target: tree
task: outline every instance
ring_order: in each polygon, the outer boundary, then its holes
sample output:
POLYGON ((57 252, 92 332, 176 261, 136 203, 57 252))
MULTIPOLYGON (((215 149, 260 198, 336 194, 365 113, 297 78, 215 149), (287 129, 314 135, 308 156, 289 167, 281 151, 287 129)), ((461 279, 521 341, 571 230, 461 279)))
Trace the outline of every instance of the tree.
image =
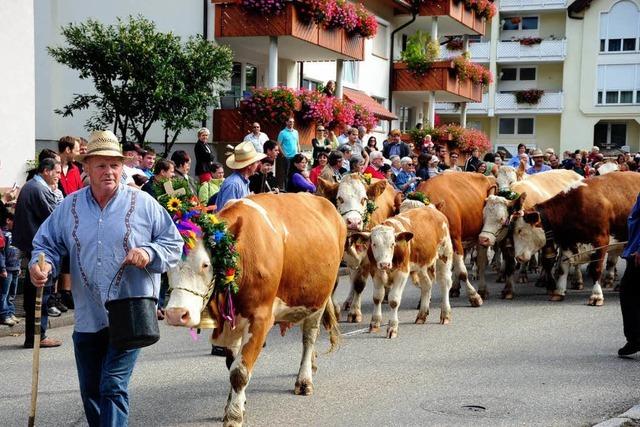
POLYGON ((149 130, 154 123, 160 122, 164 130, 164 157, 168 154, 182 130, 194 127, 195 123, 207 118, 207 107, 214 105, 223 82, 230 78, 233 55, 231 49, 225 46, 217 46, 199 36, 192 36, 183 44, 179 36, 157 31, 154 23, 142 17, 130 17, 125 21, 119 19, 115 25, 106 25, 91 19, 79 24, 69 24, 61 29, 68 47, 49 47, 48 52, 56 61, 78 71, 80 79, 92 79, 97 93, 75 94, 71 102, 55 112, 64 116, 72 116, 75 111, 94 107, 95 111, 85 123, 85 129, 111 128, 125 142, 132 139, 143 145, 149 130))

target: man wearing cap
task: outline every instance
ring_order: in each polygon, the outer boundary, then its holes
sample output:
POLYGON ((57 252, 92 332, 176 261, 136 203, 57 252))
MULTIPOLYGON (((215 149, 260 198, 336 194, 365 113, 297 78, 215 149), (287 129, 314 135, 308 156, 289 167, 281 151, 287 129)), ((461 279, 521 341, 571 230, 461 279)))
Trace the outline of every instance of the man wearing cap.
POLYGON ((242 142, 235 147, 233 153, 226 159, 226 165, 235 171, 230 176, 225 179, 217 195, 216 204, 216 211, 220 211, 229 200, 244 198, 250 194, 249 183, 249 179, 257 170, 259 161, 267 156, 263 153, 257 153, 251 142, 242 142))
POLYGON ((111 131, 95 131, 90 137, 87 152, 81 159, 91 184, 67 197, 40 227, 33 241, 33 249, 29 267, 31 280, 35 286, 43 286, 51 275, 56 277, 62 257, 70 256, 75 308, 73 342, 82 401, 89 426, 127 426, 129 407, 128 384, 140 349, 123 350, 113 347, 109 340, 109 322, 105 302, 115 299, 144 296, 158 297, 161 274, 178 264, 182 254, 183 241, 167 211, 148 194, 121 183, 123 157, 118 140, 111 131), (42 269, 38 263, 39 254, 45 255, 45 265, 42 269))
POLYGON ((535 149, 531 156, 534 162, 534 165, 527 169, 526 172, 527 174, 531 175, 552 170, 552 168, 544 163, 544 155, 541 150, 535 149))
POLYGON ((244 137, 244 141, 251 142, 254 146, 256 152, 261 153, 263 152, 263 144, 270 139, 264 132, 261 132, 261 126, 257 121, 252 124, 252 131, 244 137))

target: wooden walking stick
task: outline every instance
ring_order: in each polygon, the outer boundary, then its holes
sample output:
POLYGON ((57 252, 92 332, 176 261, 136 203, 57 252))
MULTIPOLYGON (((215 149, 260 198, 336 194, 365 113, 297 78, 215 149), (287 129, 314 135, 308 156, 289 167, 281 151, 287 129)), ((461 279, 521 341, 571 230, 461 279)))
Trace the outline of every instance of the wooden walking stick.
MULTIPOLYGON (((38 287, 36 290, 34 330, 34 345, 33 352, 32 375, 31 400, 30 415, 29 414, 28 426, 33 427, 35 423, 39 373, 40 336, 41 334, 41 315, 43 292, 43 287, 38 287)), ((45 258, 44 253, 40 253, 38 259, 38 264, 41 270, 44 270, 45 264, 45 258)))

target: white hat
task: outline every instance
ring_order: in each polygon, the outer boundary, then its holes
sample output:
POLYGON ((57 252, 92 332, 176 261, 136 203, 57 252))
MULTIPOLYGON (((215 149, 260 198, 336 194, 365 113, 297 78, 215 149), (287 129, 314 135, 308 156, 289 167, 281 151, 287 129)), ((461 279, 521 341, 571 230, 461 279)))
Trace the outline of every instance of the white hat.
POLYGON ((235 170, 240 169, 259 161, 266 157, 266 154, 262 153, 257 153, 254 146, 251 142, 247 141, 235 146, 233 153, 228 156, 226 160, 226 165, 230 168, 235 170))

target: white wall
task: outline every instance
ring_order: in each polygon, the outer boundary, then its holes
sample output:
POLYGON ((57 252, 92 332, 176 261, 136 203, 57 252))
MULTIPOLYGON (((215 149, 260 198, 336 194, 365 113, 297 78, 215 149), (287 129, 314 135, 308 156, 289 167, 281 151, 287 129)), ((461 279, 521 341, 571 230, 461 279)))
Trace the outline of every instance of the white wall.
POLYGON ((0 68, 0 149, 2 154, 0 158, 0 187, 10 187, 15 182, 22 184, 26 176, 26 161, 34 158, 35 136, 35 113, 34 60, 33 56, 34 42, 34 13, 32 1, 16 0, 1 0, 0 5, 0 48, 3 64, 0 68))
MULTIPOLYGON (((64 42, 60 33, 61 27, 71 22, 79 23, 91 18, 96 19, 105 24, 114 24, 117 17, 125 18, 131 15, 141 15, 155 22, 159 31, 171 32, 186 39, 190 35, 201 34, 203 29, 203 0, 156 0, 152 1, 118 0, 103 1, 93 0, 49 0, 35 2, 35 52, 36 92, 38 96, 36 104, 36 138, 40 141, 56 140, 65 135, 88 135, 83 125, 90 114, 86 111, 75 113, 73 117, 64 118, 52 111, 69 103, 74 93, 94 92, 91 80, 79 80, 77 72, 55 62, 46 51, 46 46, 60 46, 64 42)), ((158 127, 151 130, 148 137, 149 141, 158 142, 163 140, 162 130, 158 127)), ((194 132, 184 131, 177 141, 195 142, 194 132)), ((9 0, 9 3, 33 3, 30 1, 9 0)), ((209 31, 211 35, 213 20, 212 14, 209 23, 209 31)), ((4 6, 8 0, 1 0, 0 5, 4 6)), ((3 13, 1 18, 11 16, 3 13)), ((34 52, 32 47, 28 52, 34 52)), ((11 23, 15 21, 12 16, 11 23)))

